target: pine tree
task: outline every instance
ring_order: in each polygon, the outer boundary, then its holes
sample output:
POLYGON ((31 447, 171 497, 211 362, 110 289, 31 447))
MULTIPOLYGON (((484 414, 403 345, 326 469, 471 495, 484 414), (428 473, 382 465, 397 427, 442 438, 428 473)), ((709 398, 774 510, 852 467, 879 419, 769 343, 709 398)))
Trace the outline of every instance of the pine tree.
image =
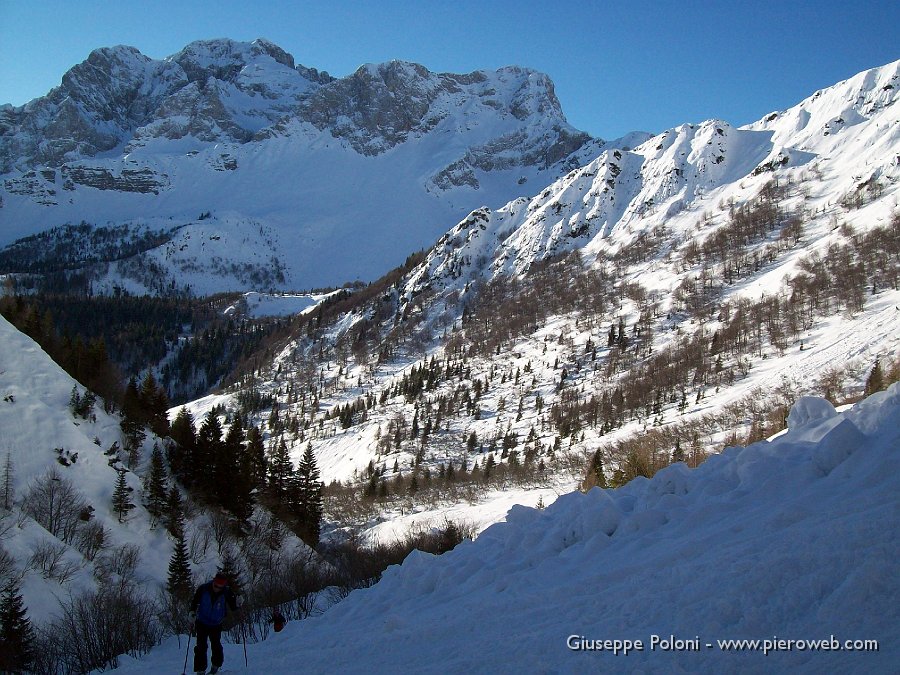
POLYGON ((132 419, 136 422, 142 422, 141 415, 141 411, 140 396, 135 378, 132 376, 127 384, 123 395, 122 406, 122 413, 128 418, 132 419))
POLYGON ((293 465, 285 442, 282 437, 275 446, 269 465, 269 490, 276 504, 280 506, 287 503, 287 494, 290 482, 293 475, 293 465))
POLYGON ((140 396, 135 379, 132 377, 129 381, 123 396, 122 409, 123 419, 120 424, 125 440, 125 448, 130 452, 139 447, 146 437, 145 426, 147 422, 147 417, 140 402, 140 396))
POLYGON ((192 588, 192 574, 190 566, 190 559, 186 543, 183 525, 178 530, 172 555, 169 563, 166 589, 173 599, 180 602, 185 602, 190 599, 192 588))
POLYGON ((230 546, 225 548, 222 557, 222 563, 218 571, 228 579, 231 590, 236 596, 241 594, 242 589, 244 585, 243 573, 242 573, 238 558, 234 550, 230 546))
POLYGON ((126 416, 120 423, 120 427, 123 433, 124 439, 123 445, 129 456, 129 462, 134 466, 139 461, 138 452, 146 437, 146 432, 144 428, 141 424, 126 416))
POLYGON ((675 446, 672 453, 672 463, 683 462, 685 461, 685 454, 683 450, 680 445, 680 439, 676 439, 675 446))
POLYGON ((2 502, 4 511, 11 508, 14 498, 14 490, 13 481, 14 469, 11 457, 11 453, 7 452, 6 458, 4 464, 3 472, 0 487, 2 490, 2 502))
POLYGON ((364 493, 365 497, 369 500, 373 500, 377 494, 378 486, 378 476, 375 472, 369 475, 366 485, 364 493))
POLYGON ((197 435, 196 445, 192 470, 195 483, 208 496, 215 496, 220 489, 224 489, 224 484, 220 480, 224 473, 220 468, 224 454, 224 445, 222 437, 222 427, 216 414, 209 413, 203 423, 197 435))
POLYGON ((117 515, 119 524, 125 521, 129 511, 136 507, 130 497, 131 488, 127 484, 125 477, 126 472, 123 468, 117 471, 118 474, 112 498, 112 504, 113 512, 117 515))
POLYGON ((598 448, 593 455, 589 463, 585 478, 582 485, 582 490, 586 492, 594 487, 607 488, 607 483, 603 466, 603 462, 602 451, 598 448))
POLYGON ((138 392, 138 400, 141 410, 141 418, 158 436, 166 436, 169 432, 169 425, 167 411, 169 404, 165 391, 158 385, 152 371, 148 371, 138 392))
POLYGON ((324 485, 318 480, 320 476, 311 443, 308 443, 297 468, 293 508, 298 520, 298 533, 305 542, 314 548, 318 544, 321 530, 321 522, 324 509, 323 498, 324 485))
POLYGON ((495 461, 493 453, 490 453, 484 462, 483 471, 483 478, 486 482, 491 477, 493 470, 495 466, 495 461))
POLYGON ((247 446, 246 453, 252 467, 253 485, 254 489, 261 487, 265 484, 267 467, 266 462, 265 449, 262 435, 258 427, 254 425, 248 429, 246 439, 247 446))
POLYGON ((177 486, 173 485, 170 489, 166 507, 166 528, 170 535, 176 539, 183 535, 184 529, 184 519, 183 504, 180 492, 177 486))
POLYGON ((254 481, 252 461, 244 446, 245 435, 240 417, 236 416, 224 440, 222 461, 217 464, 218 474, 216 481, 218 485, 228 485, 229 489, 217 491, 220 504, 242 524, 246 523, 252 514, 253 504, 252 492, 254 481))
POLYGON ((0 598, 0 672, 17 673, 27 671, 32 663, 34 643, 34 631, 28 618, 26 609, 18 588, 13 580, 9 580, 3 589, 0 598))
POLYGON ((166 582, 166 589, 171 597, 174 604, 181 612, 190 600, 192 588, 191 562, 187 547, 184 519, 184 509, 178 487, 174 485, 169 492, 168 515, 168 529, 175 543, 169 563, 169 572, 166 582))
POLYGON ((168 495, 168 478, 163 455, 157 444, 155 443, 151 457, 150 467, 145 486, 146 500, 146 508, 154 519, 160 518, 165 513, 168 495))
POLYGON ((174 473, 181 478, 189 485, 194 483, 193 463, 196 446, 196 435, 193 415, 183 406, 179 411, 171 426, 170 435, 175 444, 169 448, 168 459, 174 473))

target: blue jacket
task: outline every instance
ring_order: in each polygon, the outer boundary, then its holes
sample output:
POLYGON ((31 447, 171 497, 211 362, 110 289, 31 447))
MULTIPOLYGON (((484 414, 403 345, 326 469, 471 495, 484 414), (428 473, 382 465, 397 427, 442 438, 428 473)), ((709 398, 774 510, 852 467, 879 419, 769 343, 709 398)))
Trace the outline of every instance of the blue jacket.
POLYGON ((191 608, 197 615, 197 620, 207 626, 215 627, 221 624, 226 614, 226 605, 233 611, 237 610, 236 598, 228 585, 219 593, 213 592, 212 581, 198 587, 193 599, 191 608))

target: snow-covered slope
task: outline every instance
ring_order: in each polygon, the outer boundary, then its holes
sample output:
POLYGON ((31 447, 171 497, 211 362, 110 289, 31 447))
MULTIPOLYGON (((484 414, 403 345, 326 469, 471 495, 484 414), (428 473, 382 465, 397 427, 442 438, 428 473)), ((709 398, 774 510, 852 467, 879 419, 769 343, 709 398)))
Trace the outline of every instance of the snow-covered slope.
MULTIPOLYGON (((60 614, 60 603, 96 589, 106 573, 121 574, 153 598, 164 588, 174 544, 163 525, 151 517, 145 507, 147 497, 141 476, 146 477, 155 436, 146 439, 137 457, 130 457, 124 450, 119 416, 106 414, 99 399, 86 417, 73 414, 70 404, 73 388, 81 395, 86 392, 33 341, 0 316, 0 500, 0 550, 11 557, 14 566, 1 570, 4 584, 11 577, 22 580, 21 587, 30 620, 37 626, 45 626, 52 616, 60 614), (134 508, 121 523, 112 506, 112 498, 119 470, 123 470, 134 508), (46 524, 58 529, 53 534, 28 514, 34 512, 25 505, 36 486, 45 486, 38 507, 46 507, 46 524), (122 565, 129 548, 136 552, 134 570, 122 565), (70 504, 81 504, 73 512, 70 504), (67 491, 73 499, 60 496, 67 491), (46 477, 55 470, 55 478, 46 477)), ((211 545, 208 514, 192 508, 186 519, 186 533, 191 549, 193 570, 201 577, 220 567, 222 551, 211 545)), ((291 535, 283 551, 310 552, 303 543, 291 535)))
MULTIPOLYGON (((0 546, 16 559, 17 569, 24 572, 23 594, 32 619, 41 624, 58 608, 56 600, 94 588, 96 566, 73 545, 65 545, 30 518, 17 516, 21 502, 36 483, 51 470, 55 470, 60 478, 71 483, 93 510, 92 522, 106 528, 108 550, 130 544, 141 549, 140 563, 136 573, 141 579, 163 582, 172 548, 163 528, 151 530, 145 513, 134 514, 127 524, 121 525, 112 510, 111 499, 117 476, 116 468, 123 468, 122 436, 118 418, 106 414, 99 403, 94 407, 92 420, 74 416, 68 406, 74 386, 83 394, 85 390, 56 365, 36 344, 0 316, 0 429, 0 463, 11 462, 11 503, 16 505, 11 512, 0 510, 4 524, 0 546), (64 562, 75 570, 70 579, 63 582, 44 574, 28 562, 41 545, 64 546, 64 562), (106 454, 114 446, 119 448, 117 459, 115 450, 106 454)), ((141 493, 140 478, 129 471, 125 479, 136 497, 141 493)))
POLYGON ((836 214, 865 229, 888 218, 897 205, 900 162, 900 61, 867 71, 821 91, 784 112, 774 113, 751 125, 737 129, 720 120, 686 124, 653 137, 634 148, 609 146, 598 158, 565 176, 531 199, 518 199, 496 210, 479 209, 446 234, 433 249, 412 284, 420 292, 425 285, 445 286, 447 278, 461 280, 451 285, 459 289, 472 279, 512 273, 521 274, 536 261, 578 249, 589 259, 615 253, 642 235, 646 236, 663 226, 675 250, 680 242, 699 240, 721 224, 731 205, 744 203, 774 179, 782 185, 801 185, 802 196, 788 205, 803 215, 809 239, 823 239, 832 229, 836 214), (857 214, 844 215, 838 208, 840 200, 860 194, 863 203, 875 201, 857 214))
MULTIPOLYGON (((788 432, 772 440, 729 450, 691 471, 681 463, 618 490, 568 494, 542 511, 519 506, 479 537, 438 558, 416 552, 372 588, 357 591, 322 616, 292 624, 260 645, 248 645, 249 668, 245 669, 240 645, 225 646, 228 672, 295 673, 299 663, 310 673, 415 672, 570 673, 602 670, 653 672, 889 672, 900 658, 895 636, 900 628, 900 581, 894 571, 900 551, 900 384, 840 413, 822 399, 802 398, 790 412, 788 432), (723 646, 725 640, 754 640, 756 647, 723 646), (864 640, 877 641, 877 651, 864 651, 864 640)), ((125 661, 122 673, 176 672, 183 656, 172 640, 140 661, 125 661)))
MULTIPOLYGON (((195 279, 176 260, 161 267, 179 285, 191 283, 197 292, 230 288, 309 288, 375 278, 403 261, 410 252, 430 246, 447 227, 481 204, 497 205, 539 190, 565 172, 596 157, 605 145, 568 125, 548 76, 518 66, 461 75, 432 73, 420 65, 396 61, 363 67, 341 80, 294 63, 293 57, 264 39, 248 43, 218 40, 193 43, 164 61, 154 61, 127 47, 100 49, 66 74, 60 87, 20 108, 0 108, 0 246, 55 225, 85 221, 94 224, 150 222, 156 226, 186 225, 181 236, 204 237, 203 228, 218 227, 222 250, 214 252, 182 248, 194 271, 211 274, 215 284, 195 279), (261 227, 272 230, 284 278, 258 282, 229 270, 239 248, 257 250, 264 261, 252 263, 255 270, 266 270, 271 256, 263 241, 247 241, 241 232, 261 227), (213 215, 199 224, 199 214, 213 215)), ((647 134, 633 134, 616 145, 641 142, 647 134)), ((121 269, 109 273, 121 280, 121 269)))

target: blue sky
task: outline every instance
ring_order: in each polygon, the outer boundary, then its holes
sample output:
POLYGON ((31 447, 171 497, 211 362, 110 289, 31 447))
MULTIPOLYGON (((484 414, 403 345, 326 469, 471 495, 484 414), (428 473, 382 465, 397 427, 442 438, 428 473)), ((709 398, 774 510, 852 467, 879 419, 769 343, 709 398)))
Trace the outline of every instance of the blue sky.
POLYGON ((171 55, 193 40, 220 37, 246 41, 265 36, 292 54, 297 62, 343 77, 364 63, 401 59, 414 61, 438 72, 467 72, 513 64, 535 68, 551 76, 565 113, 572 124, 599 137, 612 138, 633 130, 659 131, 676 125, 718 117, 738 126, 789 106, 815 91, 859 72, 900 58, 900 0, 837 1, 745 0, 741 2, 688 0, 570 1, 494 0, 442 2, 397 0, 351 1, 218 0, 214 2, 147 0, 0 0, 0 102, 20 105, 58 85, 64 72, 98 47, 127 43, 156 59, 171 55))

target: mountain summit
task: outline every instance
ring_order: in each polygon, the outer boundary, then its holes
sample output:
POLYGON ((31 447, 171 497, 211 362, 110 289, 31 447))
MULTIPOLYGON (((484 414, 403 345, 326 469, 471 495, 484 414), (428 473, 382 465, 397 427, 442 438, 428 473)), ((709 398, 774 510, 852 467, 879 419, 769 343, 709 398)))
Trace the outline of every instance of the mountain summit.
MULTIPOLYGON (((131 47, 100 48, 64 75, 61 86, 24 106, 0 110, 0 162, 3 208, 0 212, 0 245, 53 226, 84 221, 93 225, 112 223, 162 232, 173 246, 157 255, 167 280, 199 292, 248 287, 308 287, 370 279, 400 263, 410 251, 429 246, 450 225, 481 204, 497 205, 537 190, 597 156, 605 146, 567 123, 548 76, 519 66, 462 75, 432 73, 421 65, 399 61, 365 65, 343 79, 296 64, 292 56, 270 42, 197 41, 164 60, 152 60, 131 47)), ((146 281, 117 269, 103 271, 136 291, 149 290, 146 281)))

